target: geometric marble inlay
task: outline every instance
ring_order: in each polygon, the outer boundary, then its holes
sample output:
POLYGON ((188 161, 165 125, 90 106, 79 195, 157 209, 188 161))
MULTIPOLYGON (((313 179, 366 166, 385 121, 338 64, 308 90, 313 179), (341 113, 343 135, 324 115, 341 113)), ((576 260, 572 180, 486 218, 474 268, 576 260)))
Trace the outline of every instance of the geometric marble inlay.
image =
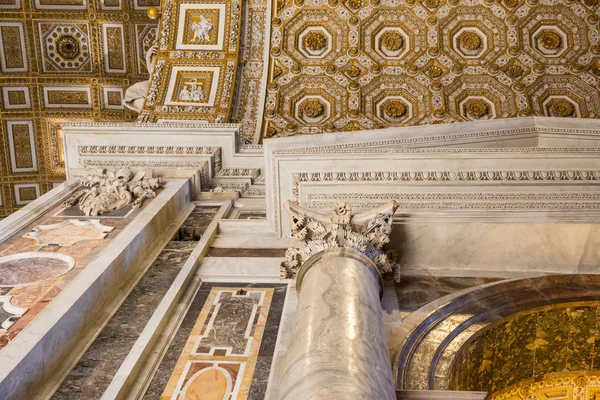
POLYGON ((38 245, 57 245, 63 247, 72 246, 82 241, 97 240, 105 238, 108 233, 112 231, 114 227, 104 225, 98 220, 91 220, 81 221, 73 219, 59 223, 46 225, 40 225, 24 235, 23 237, 34 239, 38 245))
POLYGON ((4 332, 14 324, 27 310, 27 309, 15 306, 11 302, 12 296, 8 295, 0 295, 0 332, 4 332))
POLYGON ((211 291, 193 328, 180 357, 161 398, 176 399, 200 398, 213 399, 227 399, 246 398, 253 376, 273 293, 272 288, 224 288, 214 287, 211 291))

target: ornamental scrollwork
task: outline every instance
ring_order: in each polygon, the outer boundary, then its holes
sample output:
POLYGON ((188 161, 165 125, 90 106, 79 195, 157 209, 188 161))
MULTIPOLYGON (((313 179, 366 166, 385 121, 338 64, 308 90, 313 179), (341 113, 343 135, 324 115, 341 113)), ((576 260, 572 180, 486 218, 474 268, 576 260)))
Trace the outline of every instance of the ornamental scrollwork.
POLYGON ((134 174, 130 169, 122 168, 116 171, 106 171, 103 167, 85 177, 82 182, 83 188, 76 192, 64 202, 64 207, 71 207, 77 204, 80 210, 87 216, 96 216, 121 209, 130 205, 134 208, 141 207, 145 199, 156 197, 156 190, 162 185, 161 177, 154 177, 151 170, 142 170, 134 174))

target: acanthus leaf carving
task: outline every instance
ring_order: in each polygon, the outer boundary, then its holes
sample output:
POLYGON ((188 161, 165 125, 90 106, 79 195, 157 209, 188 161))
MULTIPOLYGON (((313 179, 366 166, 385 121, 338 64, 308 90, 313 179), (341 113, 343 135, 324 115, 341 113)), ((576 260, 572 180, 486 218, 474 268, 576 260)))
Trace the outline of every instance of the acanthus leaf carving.
POLYGON ((329 216, 308 210, 288 201, 285 205, 291 218, 291 237, 303 243, 299 248, 289 248, 286 252, 286 260, 281 264, 280 273, 281 279, 293 279, 302 265, 313 255, 325 250, 333 248, 345 248, 354 250, 363 254, 373 261, 383 276, 393 275, 396 280, 399 275, 394 253, 384 250, 383 246, 389 242, 389 236, 392 230, 392 217, 399 204, 393 201, 375 210, 352 215, 350 206, 344 202, 338 202, 333 207, 333 214, 329 216))
POLYGON ((64 207, 73 207, 76 203, 86 216, 95 216, 118 210, 130 205, 134 208, 140 207, 145 199, 157 197, 155 190, 161 186, 162 181, 160 177, 154 177, 151 170, 141 170, 134 175, 129 168, 122 168, 116 171, 107 171, 103 168, 99 168, 93 173, 86 176, 82 182, 83 187, 64 202, 64 207))

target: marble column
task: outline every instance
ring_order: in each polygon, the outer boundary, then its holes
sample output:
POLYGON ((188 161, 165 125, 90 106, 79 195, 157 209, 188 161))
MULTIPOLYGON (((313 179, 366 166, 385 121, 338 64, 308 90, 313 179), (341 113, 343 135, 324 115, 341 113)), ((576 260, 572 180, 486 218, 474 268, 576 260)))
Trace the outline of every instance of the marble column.
POLYGON ((283 277, 296 277, 296 287, 299 292, 297 310, 285 361, 282 380, 279 386, 279 400, 354 399, 395 400, 395 392, 387 343, 385 339, 380 298, 383 289, 381 272, 390 273, 393 265, 381 248, 387 242, 391 227, 391 218, 397 206, 394 202, 379 210, 351 216, 349 208, 344 204, 336 206, 333 216, 328 220, 327 216, 317 214, 288 203, 286 207, 292 217, 292 235, 303 242, 304 246, 288 250, 287 260, 282 266, 283 277))

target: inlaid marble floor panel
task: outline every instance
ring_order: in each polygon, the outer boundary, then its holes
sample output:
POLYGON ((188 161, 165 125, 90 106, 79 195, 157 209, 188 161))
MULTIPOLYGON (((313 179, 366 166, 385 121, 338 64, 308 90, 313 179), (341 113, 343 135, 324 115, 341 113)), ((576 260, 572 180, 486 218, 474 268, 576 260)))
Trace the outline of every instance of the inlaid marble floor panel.
POLYGON ((203 283, 195 297, 181 325, 149 386, 143 399, 179 399, 186 395, 194 397, 201 388, 212 387, 215 392, 202 394, 208 398, 225 398, 231 400, 260 400, 264 398, 281 318, 287 285, 277 284, 269 284, 203 283))

